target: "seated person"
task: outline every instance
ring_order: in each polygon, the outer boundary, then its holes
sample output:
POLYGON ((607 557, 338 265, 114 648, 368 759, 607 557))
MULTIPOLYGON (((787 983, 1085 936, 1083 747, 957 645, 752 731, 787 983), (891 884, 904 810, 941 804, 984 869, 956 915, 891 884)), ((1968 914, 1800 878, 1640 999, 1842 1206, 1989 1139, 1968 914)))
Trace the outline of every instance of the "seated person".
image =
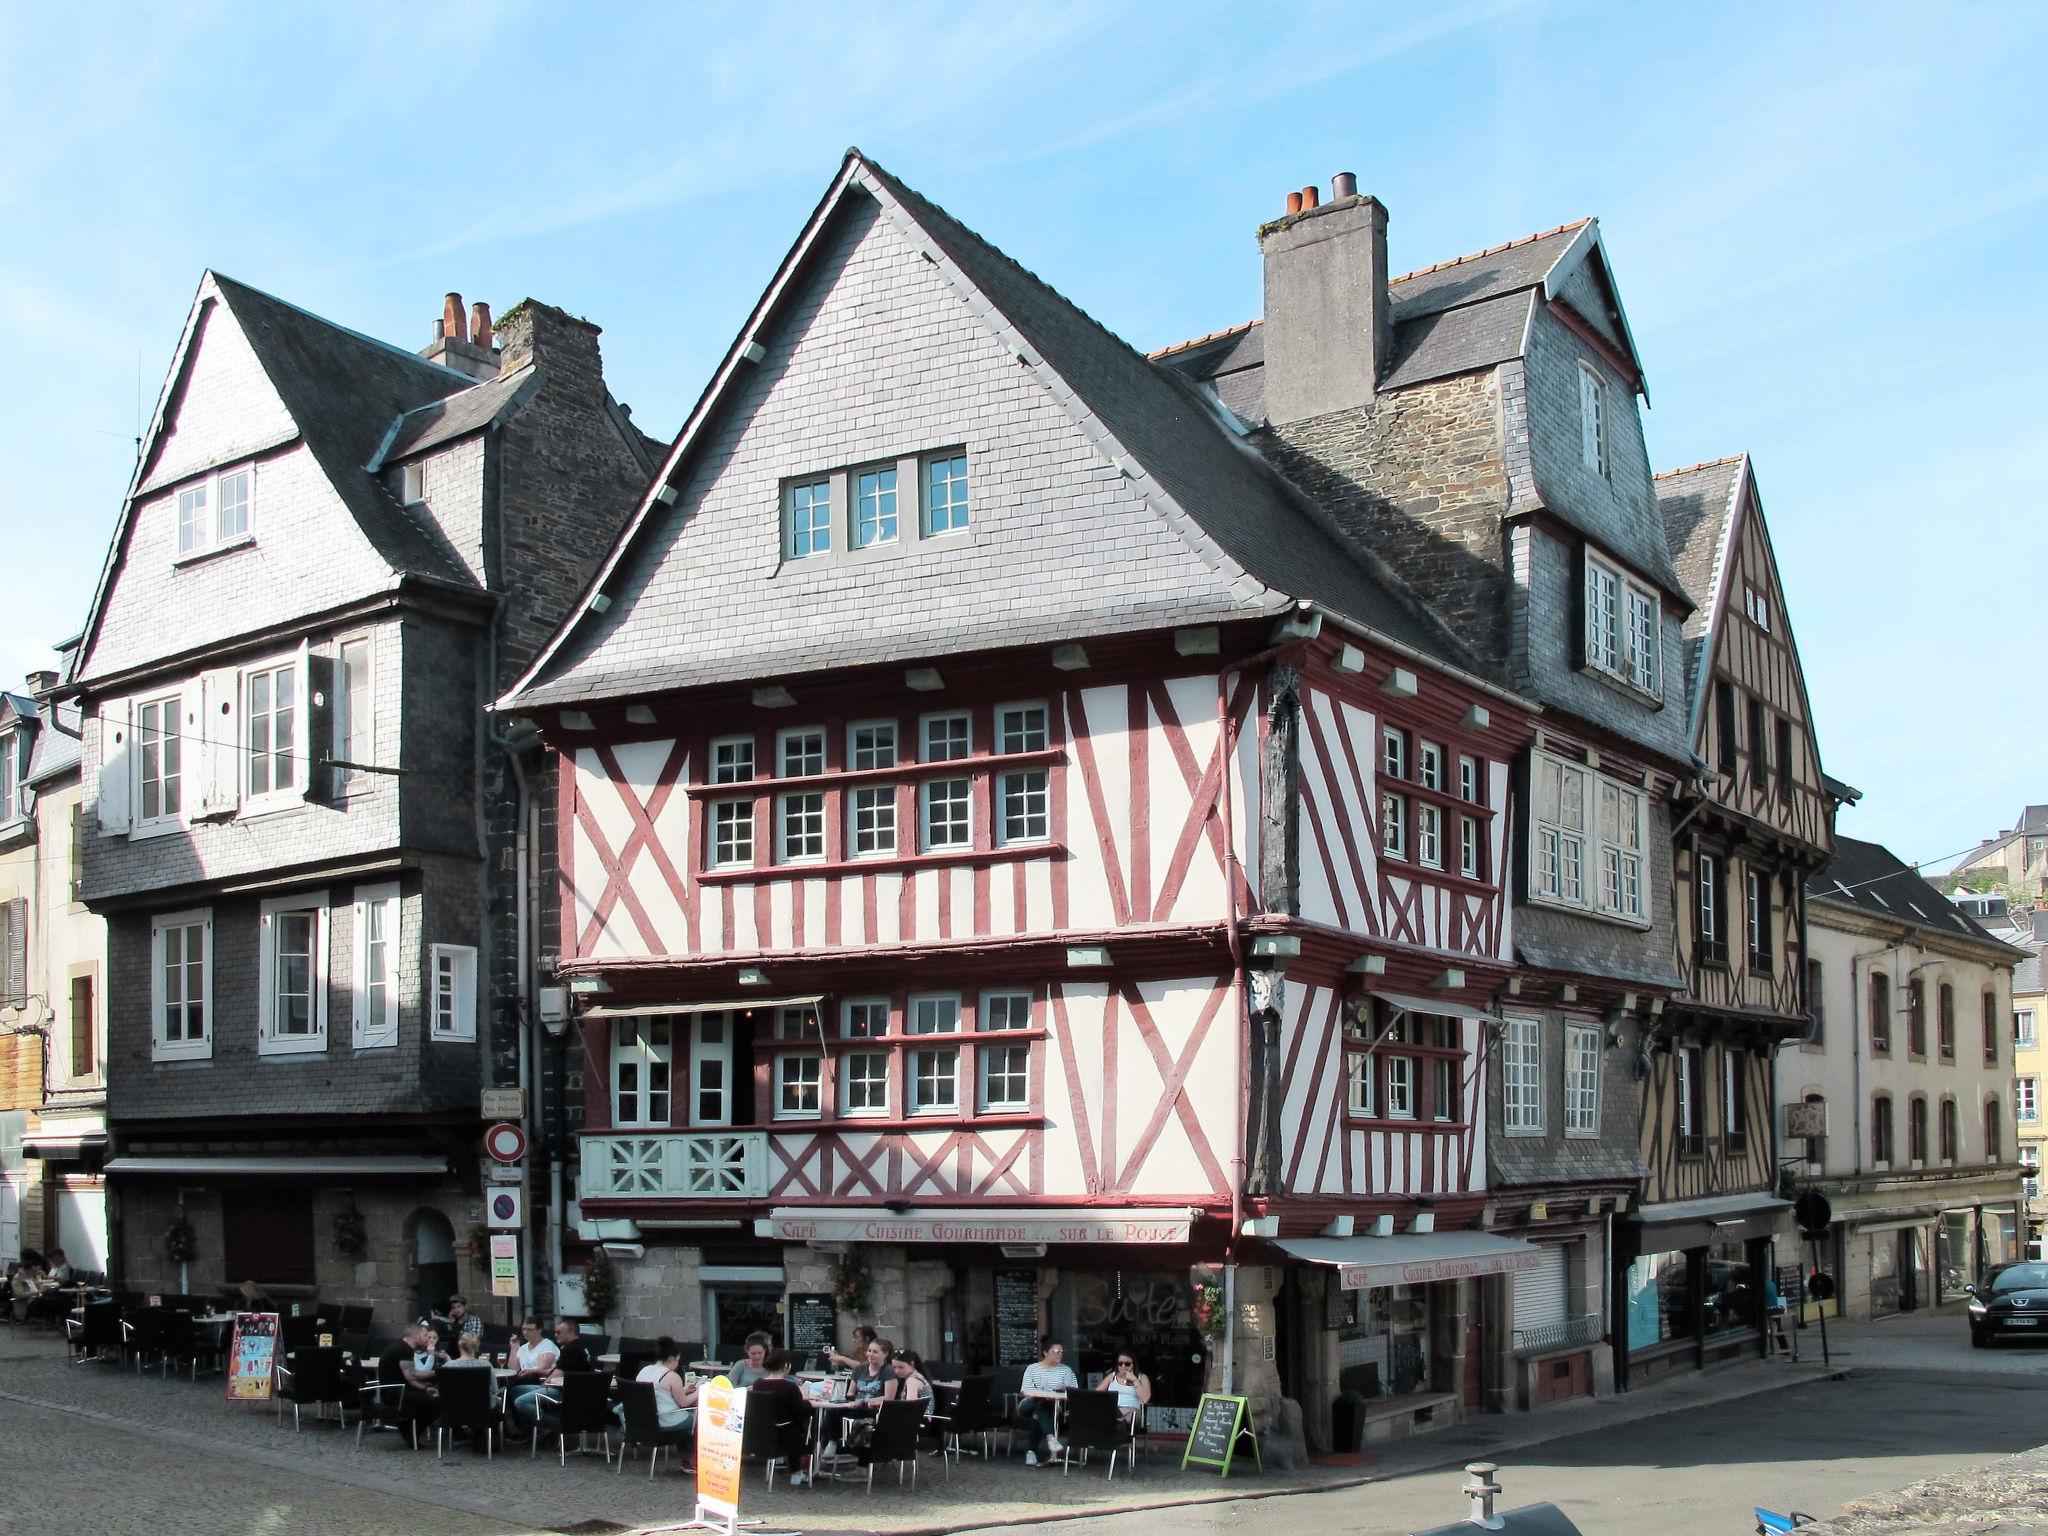
POLYGON ((856 1325, 852 1331, 854 1343, 851 1355, 844 1355, 832 1350, 827 1351, 827 1361, 831 1367, 850 1371, 862 1368, 866 1362, 866 1352, 879 1336, 874 1328, 867 1325, 856 1325))
POLYGON ((852 1396, 859 1401, 881 1401, 894 1388, 894 1377, 887 1364, 894 1352, 893 1341, 875 1336, 867 1345, 864 1364, 856 1368, 852 1376, 852 1396))
POLYGON ((766 1356, 773 1347, 773 1341, 767 1333, 757 1332, 747 1336, 744 1347, 745 1355, 743 1360, 726 1373, 734 1387, 749 1387, 765 1373, 766 1356))
POLYGON ((761 1375, 750 1385, 747 1413, 765 1412, 774 1423, 776 1455, 791 1465, 790 1484, 798 1488, 807 1482, 810 1465, 809 1447, 813 1409, 798 1385, 788 1377, 796 1361, 790 1352, 779 1350, 764 1355, 761 1375))
MULTIPOLYGON (((658 1424, 663 1431, 689 1432, 694 1429, 699 1390, 695 1384, 686 1383, 680 1372, 681 1345, 674 1339, 664 1335, 656 1343, 656 1358, 640 1369, 634 1380, 654 1385, 658 1424)), ((623 1419, 623 1404, 614 1410, 623 1419)))
POLYGON ((576 1324, 566 1319, 560 1319, 554 1327, 554 1339, 557 1352, 556 1372, 580 1371, 585 1372, 600 1369, 595 1357, 576 1324))
POLYGON ((529 1315, 522 1320, 520 1340, 511 1351, 508 1362, 514 1373, 506 1382, 510 1400, 510 1411, 515 1423, 530 1428, 537 1420, 541 1405, 539 1400, 556 1365, 558 1353, 555 1343, 543 1337, 538 1318, 529 1315))
POLYGON ((445 1362, 446 1356, 440 1349, 438 1332, 429 1325, 419 1325, 426 1337, 424 1345, 415 1351, 413 1365, 416 1372, 430 1381, 438 1366, 445 1362))
POLYGON ((78 1283, 76 1272, 62 1248, 54 1248, 50 1251, 49 1262, 48 1279, 53 1285, 71 1287, 78 1283))
POLYGON ((1027 1467, 1041 1464, 1041 1449, 1056 1457, 1063 1448, 1055 1433, 1057 1425, 1055 1402, 1079 1385, 1073 1371, 1065 1365, 1063 1343, 1049 1336, 1043 1340, 1041 1360, 1025 1369, 1021 1384, 1017 1424, 1027 1431, 1031 1441, 1026 1457, 1027 1467))
POLYGON ((1115 1393, 1122 1414, 1134 1425, 1141 1423, 1144 1408, 1149 1404, 1152 1388, 1148 1376, 1136 1369, 1134 1356, 1126 1351, 1119 1351, 1113 1368, 1098 1384, 1098 1390, 1115 1393))
POLYGON ((924 1404, 924 1413, 928 1416, 933 1410, 935 1399, 930 1383, 924 1373, 921 1358, 916 1351, 906 1350, 896 1353, 891 1362, 893 1378, 885 1392, 886 1399, 893 1401, 918 1401, 924 1404))
POLYGON ((458 1334, 456 1354, 442 1362, 442 1368, 448 1370, 467 1368, 491 1369, 490 1362, 482 1356, 480 1335, 471 1333, 458 1334))
POLYGON ((471 1312, 465 1296, 457 1293, 448 1299, 446 1316, 448 1324, 446 1331, 451 1338, 458 1340, 461 1335, 472 1335, 481 1340, 484 1325, 481 1317, 471 1312))
POLYGON ((407 1327, 398 1341, 385 1350, 378 1360, 378 1377, 381 1384, 404 1383, 396 1403, 388 1392, 379 1394, 385 1417, 401 1422, 429 1425, 438 1415, 440 1404, 432 1385, 431 1373, 423 1373, 416 1368, 415 1361, 422 1352, 432 1355, 432 1330, 416 1323, 407 1327))

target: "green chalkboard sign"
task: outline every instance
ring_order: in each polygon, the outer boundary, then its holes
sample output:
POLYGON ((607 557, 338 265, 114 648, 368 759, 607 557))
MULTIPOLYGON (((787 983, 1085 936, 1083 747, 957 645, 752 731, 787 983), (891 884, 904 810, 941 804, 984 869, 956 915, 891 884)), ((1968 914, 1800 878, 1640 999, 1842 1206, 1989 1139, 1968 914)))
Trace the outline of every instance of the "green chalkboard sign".
POLYGON ((1218 1394, 1202 1394, 1182 1462, 1183 1471, 1191 1464, 1217 1467, 1221 1477, 1227 1478, 1234 1456, 1241 1445, 1248 1443, 1256 1465, 1262 1472, 1263 1466, 1256 1435, 1250 1424, 1248 1398, 1218 1394))

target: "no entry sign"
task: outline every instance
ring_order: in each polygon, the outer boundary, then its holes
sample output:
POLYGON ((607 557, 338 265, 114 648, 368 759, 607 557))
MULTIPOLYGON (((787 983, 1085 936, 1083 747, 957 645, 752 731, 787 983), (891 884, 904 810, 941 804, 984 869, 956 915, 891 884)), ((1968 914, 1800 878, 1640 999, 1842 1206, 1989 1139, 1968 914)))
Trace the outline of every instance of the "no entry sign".
POLYGON ((484 1147, 489 1156, 502 1163, 517 1163, 523 1156, 526 1149, 526 1138, 524 1132, 514 1124, 503 1122, 491 1126, 487 1131, 484 1140, 484 1147))

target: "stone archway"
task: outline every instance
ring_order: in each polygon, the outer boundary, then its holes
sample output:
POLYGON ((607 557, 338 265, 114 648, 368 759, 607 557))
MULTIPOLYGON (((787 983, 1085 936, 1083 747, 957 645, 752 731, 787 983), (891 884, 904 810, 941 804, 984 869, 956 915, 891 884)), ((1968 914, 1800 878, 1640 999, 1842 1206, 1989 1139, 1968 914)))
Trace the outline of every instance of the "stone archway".
POLYGON ((437 1209, 423 1207, 414 1210, 406 1219, 407 1257, 411 1283, 412 1316, 425 1317, 444 1310, 449 1296, 459 1289, 454 1227, 448 1217, 437 1209))

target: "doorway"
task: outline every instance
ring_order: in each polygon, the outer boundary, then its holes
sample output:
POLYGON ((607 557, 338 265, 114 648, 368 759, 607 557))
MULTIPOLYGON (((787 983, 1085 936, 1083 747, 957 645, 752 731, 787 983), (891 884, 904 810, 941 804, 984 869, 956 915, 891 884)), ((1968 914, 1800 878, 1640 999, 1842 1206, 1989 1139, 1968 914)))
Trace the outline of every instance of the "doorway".
POLYGON ((410 1220, 413 1230, 413 1257, 415 1273, 413 1317, 427 1317, 443 1311, 450 1296, 459 1290, 453 1226, 441 1211, 429 1208, 415 1210, 410 1220))

